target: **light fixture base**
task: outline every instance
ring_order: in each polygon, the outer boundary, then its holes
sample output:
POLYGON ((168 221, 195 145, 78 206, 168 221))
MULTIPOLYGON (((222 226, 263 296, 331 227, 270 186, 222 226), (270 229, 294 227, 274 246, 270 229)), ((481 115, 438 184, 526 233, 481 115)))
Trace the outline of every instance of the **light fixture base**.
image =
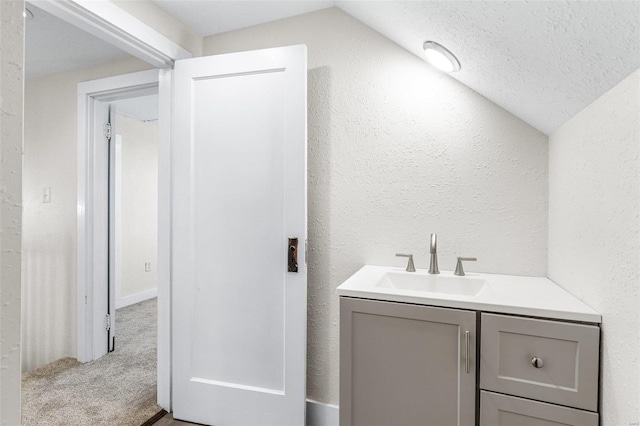
POLYGON ((446 72, 458 72, 461 68, 460 63, 454 54, 442 45, 434 41, 424 41, 423 47, 427 61, 433 66, 446 72))

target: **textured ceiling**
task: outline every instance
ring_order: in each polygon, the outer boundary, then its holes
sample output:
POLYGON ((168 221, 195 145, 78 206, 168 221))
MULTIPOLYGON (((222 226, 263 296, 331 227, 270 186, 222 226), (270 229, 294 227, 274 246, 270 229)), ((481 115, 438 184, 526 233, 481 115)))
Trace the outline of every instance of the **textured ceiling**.
POLYGON ((128 54, 48 13, 28 3, 27 8, 34 14, 33 19, 26 21, 25 40, 25 75, 27 79, 107 62, 129 56, 128 54))
POLYGON ((634 71, 640 67, 640 1, 533 1, 355 1, 351 0, 321 1, 192 1, 156 0, 157 4, 202 35, 211 35, 334 5, 376 30, 419 57, 423 57, 422 45, 425 40, 437 40, 456 54, 463 68, 452 76, 546 134, 551 132, 634 71))
POLYGON ((598 1, 579 2, 551 1, 508 1, 504 2, 490 1, 392 1, 369 2, 353 1, 335 1, 337 6, 418 56, 423 57, 422 43, 427 40, 436 40, 455 53, 463 68, 452 76, 541 131, 548 134, 640 67, 640 2, 598 1))
MULTIPOLYGON (((282 0, 278 1, 154 0, 157 4, 201 35, 211 35, 313 11, 335 5, 418 56, 423 58, 422 43, 427 40, 438 41, 455 53, 463 68, 452 76, 546 134, 550 133, 586 106, 640 67, 640 1, 416 1, 282 0)), ((33 7, 34 19, 27 22, 26 53, 26 78, 105 62, 126 56, 123 52, 33 7)))

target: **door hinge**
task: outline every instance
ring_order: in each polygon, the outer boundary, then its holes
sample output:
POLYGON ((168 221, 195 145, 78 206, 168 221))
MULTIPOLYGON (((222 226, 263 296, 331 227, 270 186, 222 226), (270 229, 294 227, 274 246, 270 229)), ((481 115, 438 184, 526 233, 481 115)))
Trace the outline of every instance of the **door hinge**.
POLYGON ((111 123, 105 123, 104 126, 104 134, 106 139, 111 140, 112 134, 112 127, 111 123))
POLYGON ((105 319, 105 327, 108 332, 111 328, 111 319, 110 314, 106 314, 105 319))

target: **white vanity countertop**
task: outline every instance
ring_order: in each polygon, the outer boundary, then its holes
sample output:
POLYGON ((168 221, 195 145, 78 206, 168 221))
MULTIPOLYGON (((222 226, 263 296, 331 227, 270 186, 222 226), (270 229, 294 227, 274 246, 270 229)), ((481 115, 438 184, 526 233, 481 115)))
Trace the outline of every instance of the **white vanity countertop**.
POLYGON ((405 272, 404 268, 399 268, 365 265, 337 288, 337 295, 343 296, 456 308, 557 319, 596 323, 601 323, 601 315, 559 286, 547 278, 475 273, 467 273, 465 277, 455 277, 452 272, 441 271, 439 277, 464 279, 485 279, 485 284, 476 296, 410 290, 377 286, 386 273, 401 274, 409 274, 416 278, 423 274, 429 280, 427 270, 419 269, 413 273, 405 272))

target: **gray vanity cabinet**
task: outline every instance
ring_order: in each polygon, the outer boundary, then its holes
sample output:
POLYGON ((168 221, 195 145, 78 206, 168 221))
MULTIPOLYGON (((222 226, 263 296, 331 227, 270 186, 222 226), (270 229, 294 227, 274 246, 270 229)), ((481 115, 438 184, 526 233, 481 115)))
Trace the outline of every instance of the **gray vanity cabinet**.
POLYGON ((383 426, 448 425, 471 426, 475 424, 476 390, 476 312, 471 311, 340 297, 340 426, 383 426))

